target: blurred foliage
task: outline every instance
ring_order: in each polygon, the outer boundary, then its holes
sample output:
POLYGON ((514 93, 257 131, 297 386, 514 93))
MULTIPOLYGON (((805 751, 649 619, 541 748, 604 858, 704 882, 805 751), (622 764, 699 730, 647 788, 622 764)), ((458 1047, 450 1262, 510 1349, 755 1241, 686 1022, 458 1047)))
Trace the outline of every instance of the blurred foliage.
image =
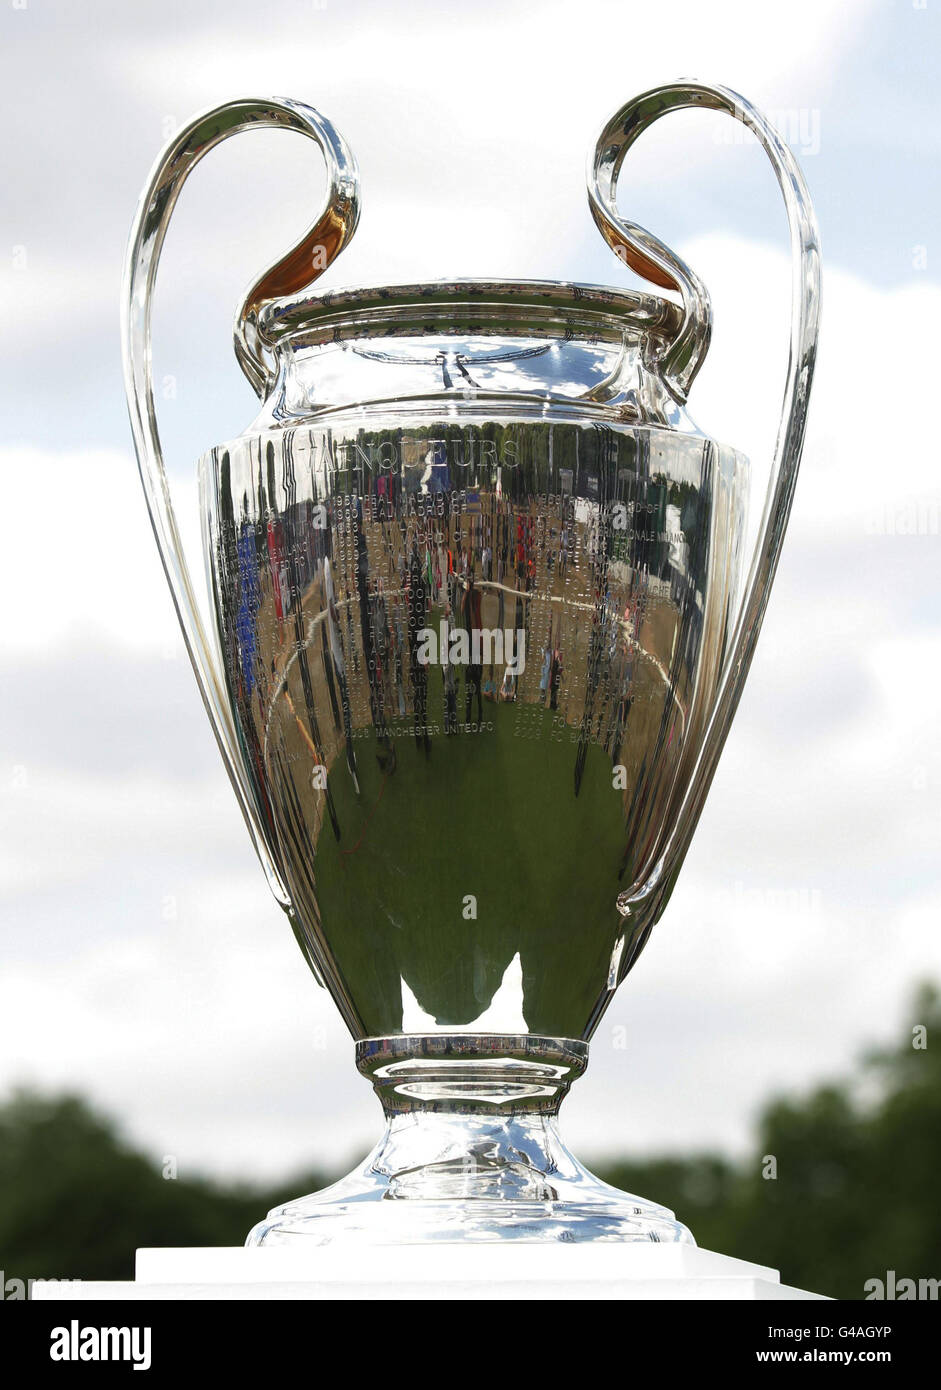
POLYGON ((133 1279, 134 1250, 140 1246, 242 1245, 249 1229, 272 1207, 304 1192, 318 1190, 328 1180, 323 1173, 312 1173, 278 1188, 227 1185, 206 1179, 165 1178, 160 1166, 124 1142, 111 1122, 92 1111, 84 1100, 70 1095, 48 1098, 20 1091, 0 1109, 0 1263, 5 1279, 68 1278, 133 1279))
MULTIPOLYGON (((671 1206, 704 1247, 780 1268, 784 1282, 849 1299, 864 1297, 864 1282, 894 1269, 901 1278, 941 1276, 941 1206, 936 1178, 941 1164, 941 1050, 928 1044, 941 1036, 941 997, 926 986, 915 999, 911 1024, 894 1048, 867 1056, 856 1075, 798 1098, 776 1099, 761 1114, 754 1152, 739 1163, 710 1154, 597 1164, 598 1172, 613 1184, 671 1206)), ((122 1140, 114 1125, 74 1096, 48 1098, 22 1091, 0 1107, 0 1266, 6 1278, 131 1279, 136 1246, 240 1245, 249 1229, 270 1207, 330 1181, 327 1174, 309 1173, 271 1189, 180 1178, 166 1181, 159 1166, 122 1140)))
POLYGON ((703 1247, 778 1268, 785 1283, 846 1299, 863 1299, 865 1282, 893 1268, 900 1277, 941 1278, 941 1052, 941 996, 927 985, 915 997, 910 1024, 892 1050, 867 1055, 857 1074, 842 1083, 821 1086, 804 1097, 773 1100, 762 1113, 752 1154, 738 1164, 716 1155, 597 1165, 608 1182, 671 1206, 703 1247), (766 1176, 773 1158, 776 1177, 766 1176))

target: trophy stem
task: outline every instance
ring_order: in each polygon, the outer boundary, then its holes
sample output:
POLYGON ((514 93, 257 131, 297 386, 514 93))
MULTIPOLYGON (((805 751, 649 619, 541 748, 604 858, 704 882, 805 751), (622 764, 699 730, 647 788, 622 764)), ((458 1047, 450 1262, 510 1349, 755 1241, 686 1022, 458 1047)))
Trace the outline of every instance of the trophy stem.
POLYGON ((295 1244, 300 1239, 326 1245, 337 1239, 375 1245, 498 1240, 543 1241, 694 1241, 669 1210, 622 1192, 598 1180, 571 1155, 558 1133, 556 1118, 562 1098, 587 1065, 588 1045, 581 1041, 527 1035, 434 1035, 366 1039, 357 1043, 357 1066, 372 1082, 387 1116, 384 1135, 360 1168, 330 1188, 275 1210, 249 1234, 248 1245, 295 1244))

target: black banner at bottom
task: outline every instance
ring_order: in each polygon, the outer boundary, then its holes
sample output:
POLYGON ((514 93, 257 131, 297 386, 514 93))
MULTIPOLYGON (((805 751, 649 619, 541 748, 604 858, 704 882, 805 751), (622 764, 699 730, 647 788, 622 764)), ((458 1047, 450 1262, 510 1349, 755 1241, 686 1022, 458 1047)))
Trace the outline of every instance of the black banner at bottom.
POLYGON ((553 1299, 536 1319, 486 1301, 402 1305, 402 1300, 353 1299, 345 1316, 329 1302, 301 1302, 277 1294, 266 1300, 107 1301, 29 1302, 8 1307, 2 1322, 3 1365, 27 1376, 47 1366, 65 1381, 76 1373, 100 1375, 135 1372, 162 1380, 186 1371, 245 1376, 278 1374, 295 1369, 319 1373, 325 1354, 364 1373, 371 1353, 387 1364, 401 1341, 402 1371, 418 1357, 425 1373, 467 1369, 470 1355, 484 1376, 489 1360, 507 1377, 506 1352, 533 1360, 529 1373, 549 1364, 563 1341, 571 1348, 597 1325, 599 1342, 616 1363, 622 1356, 631 1369, 714 1370, 817 1365, 908 1368, 922 1366, 933 1349, 938 1310, 930 1303, 791 1301, 619 1301, 566 1301, 556 1312, 553 1299))

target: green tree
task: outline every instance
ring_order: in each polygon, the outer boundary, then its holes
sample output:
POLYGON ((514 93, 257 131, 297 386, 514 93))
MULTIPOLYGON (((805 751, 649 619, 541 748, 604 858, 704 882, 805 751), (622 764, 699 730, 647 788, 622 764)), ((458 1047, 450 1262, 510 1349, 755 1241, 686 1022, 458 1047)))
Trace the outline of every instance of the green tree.
MULTIPOLYGON (((853 1075, 796 1097, 774 1099, 763 1111, 751 1153, 738 1163, 715 1153, 596 1164, 608 1182, 671 1206, 706 1248, 780 1268, 785 1282, 846 1299, 863 1298, 865 1282, 894 1269, 899 1278, 941 1278, 941 1207, 936 1180, 941 1163, 941 1006, 938 992, 926 987, 916 997, 909 1026, 893 1047, 867 1056, 853 1075)), ((329 1181, 325 1174, 309 1173, 272 1188, 227 1185, 207 1180, 165 1180, 158 1166, 127 1143, 112 1124, 75 1096, 46 1097, 21 1091, 0 1107, 0 1265, 7 1278, 132 1278, 133 1252, 138 1246, 240 1245, 251 1226, 271 1207, 329 1181)))
POLYGON ((737 1166, 715 1156, 598 1166, 608 1181, 671 1205, 704 1247, 779 1268, 785 1282, 846 1299, 864 1298, 866 1280, 885 1277, 889 1268, 908 1278, 941 1278, 941 1205, 936 1177, 941 1165, 941 1000, 935 988, 925 986, 915 998, 910 1025, 893 1048, 866 1056, 857 1074, 837 1084, 822 1085, 801 1098, 774 1099, 763 1111, 753 1152, 737 1166))
POLYGON ((133 1257, 137 1246, 241 1245, 250 1227, 274 1204, 323 1185, 323 1175, 312 1173, 290 1185, 290 1190, 226 1186, 206 1180, 165 1180, 158 1166, 122 1140, 112 1123, 93 1112, 84 1100, 71 1096, 48 1098, 21 1091, 0 1108, 0 1265, 7 1279, 65 1278, 132 1279, 133 1257))

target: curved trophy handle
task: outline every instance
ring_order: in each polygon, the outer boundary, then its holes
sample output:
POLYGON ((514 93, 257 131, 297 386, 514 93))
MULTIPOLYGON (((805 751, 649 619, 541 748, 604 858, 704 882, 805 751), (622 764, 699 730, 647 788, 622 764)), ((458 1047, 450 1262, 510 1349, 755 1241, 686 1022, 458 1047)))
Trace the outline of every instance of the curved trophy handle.
POLYGON ((627 917, 638 915, 638 934, 620 972, 625 974, 664 907, 690 843, 749 670, 769 596, 790 512, 803 441, 816 352, 820 303, 820 261, 817 227, 808 191, 793 155, 769 123, 742 97, 730 90, 691 81, 651 90, 628 103, 610 121, 599 138, 589 173, 589 198, 593 215, 611 248, 637 272, 659 285, 680 290, 685 317, 679 333, 658 364, 677 397, 684 399, 709 344, 711 317, 708 295, 698 278, 673 252, 644 229, 621 219, 614 204, 617 179, 625 154, 639 135, 664 113, 690 107, 721 111, 740 121, 756 135, 772 162, 786 205, 792 254, 792 314, 789 359, 780 424, 756 548, 703 745, 682 805, 664 849, 646 882, 618 899, 619 910, 627 917))
POLYGON ((359 214, 358 172, 352 154, 337 131, 315 109, 286 98, 227 102, 193 119, 160 153, 139 204, 128 246, 123 288, 122 337, 125 386, 138 463, 156 540, 188 652, 223 760, 272 890, 283 907, 290 909, 290 901, 278 870, 275 849, 243 766, 220 659, 208 638, 197 607, 171 499, 155 415, 151 357, 151 304, 156 272, 168 224, 184 181, 198 161, 220 142, 243 130, 270 127, 296 131, 314 139, 324 155, 329 179, 325 206, 301 241, 251 288, 235 323, 235 349, 239 361, 256 391, 263 396, 271 378, 257 324, 258 310, 275 297, 297 292, 315 280, 353 237, 359 214))

